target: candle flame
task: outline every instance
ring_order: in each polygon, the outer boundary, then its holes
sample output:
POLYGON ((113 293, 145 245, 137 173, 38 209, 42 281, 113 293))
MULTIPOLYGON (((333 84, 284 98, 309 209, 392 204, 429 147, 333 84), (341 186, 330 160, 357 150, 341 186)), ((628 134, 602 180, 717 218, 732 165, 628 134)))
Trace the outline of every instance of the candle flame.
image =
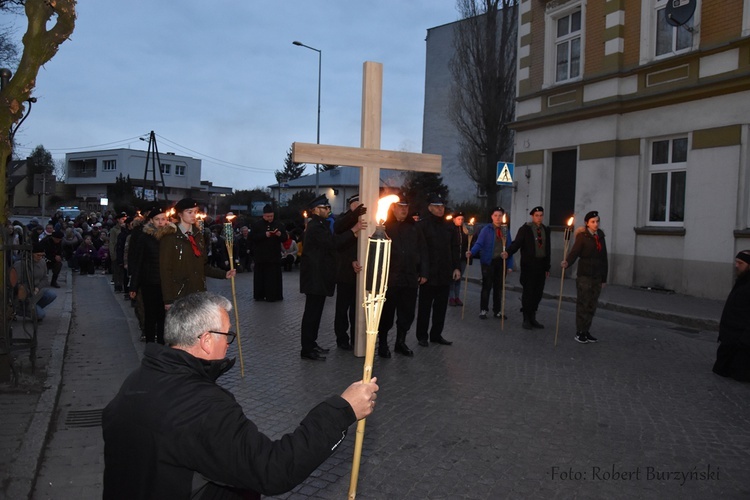
POLYGON ((378 200, 378 203, 376 215, 376 220, 379 225, 385 222, 390 205, 399 201, 399 197, 396 195, 388 195, 378 200))
POLYGON ((568 219, 567 226, 569 227, 573 226, 574 222, 574 216, 572 216, 568 219))
POLYGON ((307 211, 303 211, 303 218, 305 218, 305 220, 308 216, 307 211))
POLYGON ((473 216, 468 223, 470 225, 474 225, 475 221, 475 219, 473 216))
POLYGON ((507 219, 506 218, 506 214, 503 214, 502 217, 502 224, 506 224, 507 219))

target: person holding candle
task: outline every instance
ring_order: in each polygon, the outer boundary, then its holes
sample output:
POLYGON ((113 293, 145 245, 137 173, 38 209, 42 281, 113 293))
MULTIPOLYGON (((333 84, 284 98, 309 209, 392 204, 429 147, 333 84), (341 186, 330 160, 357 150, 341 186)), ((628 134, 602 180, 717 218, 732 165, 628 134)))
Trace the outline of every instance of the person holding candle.
POLYGON ((512 272, 513 258, 508 258, 507 267, 503 265, 502 251, 513 242, 508 232, 508 222, 505 210, 501 207, 494 207, 490 213, 491 223, 483 227, 470 251, 466 252, 466 258, 479 255, 482 273, 482 285, 480 299, 480 319, 487 319, 490 292, 493 292, 493 315, 499 319, 502 315, 502 301, 503 269, 507 268, 507 272, 512 272))
MULTIPOLYGON (((458 211, 453 214, 452 220, 457 237, 457 242, 459 249, 459 255, 464 256, 468 250, 468 243, 469 231, 464 225, 465 216, 463 212, 458 211)), ((464 306, 460 298, 461 288, 461 280, 453 282, 449 289, 449 306, 464 306)), ((468 262, 461 257, 459 267, 462 277, 464 274, 468 262)))
POLYGON ((288 239, 288 235, 283 225, 276 220, 272 204, 266 204, 263 209, 263 217, 252 224, 250 234, 253 242, 255 266, 254 271, 254 289, 253 294, 254 300, 270 302, 283 300, 283 289, 280 246, 288 239))
POLYGON ((566 258, 561 263, 561 267, 565 269, 574 264, 577 259, 579 260, 576 281, 577 298, 576 303, 576 341, 583 344, 597 342, 597 338, 593 337, 589 331, 597 306, 602 287, 606 284, 608 273, 608 259, 604 232, 599 228, 600 218, 597 211, 590 211, 584 216, 585 227, 578 228, 575 233, 575 241, 566 258))
POLYGON ((428 335, 431 342, 443 345, 450 345, 453 343, 442 336, 448 303, 450 285, 461 278, 460 265, 461 256, 458 251, 458 238, 452 222, 445 220, 444 215, 445 211, 444 200, 439 194, 431 194, 428 199, 428 208, 429 214, 419 222, 428 251, 429 271, 426 282, 420 285, 417 319, 416 333, 419 345, 423 347, 428 347, 428 335), (430 319, 433 323, 430 329, 430 319))
POLYGON ((301 324, 301 357, 308 360, 323 361, 328 350, 320 347, 317 343, 318 332, 326 298, 333 295, 335 289, 336 249, 350 243, 358 236, 359 232, 367 227, 367 223, 360 220, 348 230, 339 234, 333 234, 328 220, 330 205, 325 195, 320 195, 311 202, 308 209, 310 217, 303 237, 304 247, 300 267, 300 292, 306 295, 305 307, 301 324))
POLYGON ((522 297, 523 328, 528 330, 536 328, 541 329, 545 327, 536 320, 536 313, 542 298, 545 284, 551 265, 551 254, 550 231, 548 227, 543 224, 544 210, 542 206, 536 206, 530 212, 532 220, 521 226, 517 232, 515 239, 501 256, 505 260, 517 251, 521 251, 521 271, 520 282, 523 288, 522 297))
POLYGON ((190 198, 186 198, 177 202, 174 207, 175 215, 178 219, 177 224, 169 224, 163 233, 159 233, 159 256, 160 278, 165 309, 169 309, 174 301, 189 294, 206 290, 206 276, 218 279, 228 279, 236 275, 236 270, 232 269, 225 271, 209 265, 204 240, 199 228, 195 223, 199 209, 196 201, 190 198))
POLYGON ((414 352, 406 345, 406 336, 414 320, 417 300, 418 286, 426 282, 429 271, 429 258, 423 234, 418 228, 413 218, 408 216, 409 208, 408 200, 402 195, 399 201, 391 205, 384 229, 391 240, 390 263, 386 295, 378 328, 379 356, 383 358, 390 358, 391 354, 388 344, 388 333, 392 326, 397 315, 396 323, 397 335, 394 350, 398 353, 411 358, 414 352))

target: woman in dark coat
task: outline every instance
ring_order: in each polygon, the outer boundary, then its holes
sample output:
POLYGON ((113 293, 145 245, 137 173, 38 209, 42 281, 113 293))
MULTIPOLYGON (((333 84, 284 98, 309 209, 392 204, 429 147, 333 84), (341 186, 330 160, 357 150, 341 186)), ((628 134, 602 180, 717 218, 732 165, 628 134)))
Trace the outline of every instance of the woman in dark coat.
POLYGON ((161 285, 165 309, 168 309, 175 300, 195 292, 206 291, 206 276, 218 279, 228 279, 236 274, 236 270, 223 271, 208 264, 206 245, 199 228, 195 224, 198 211, 198 203, 194 200, 187 198, 178 201, 174 208, 179 221, 177 224, 170 224, 159 232, 160 255, 159 261, 161 285))

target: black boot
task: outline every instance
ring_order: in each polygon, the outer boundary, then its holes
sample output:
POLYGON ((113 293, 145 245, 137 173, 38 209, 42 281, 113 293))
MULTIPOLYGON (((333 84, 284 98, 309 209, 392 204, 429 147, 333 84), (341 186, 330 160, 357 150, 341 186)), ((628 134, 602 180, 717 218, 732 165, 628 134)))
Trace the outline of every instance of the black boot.
POLYGON ((397 340, 395 346, 395 352, 396 352, 408 357, 413 357, 414 354, 412 350, 406 345, 405 340, 405 334, 397 333, 397 340))
POLYGON ((536 312, 534 312, 530 314, 530 323, 533 328, 539 329, 543 329, 545 325, 540 324, 536 319, 536 312))
POLYGON ((391 358, 391 353, 389 348, 386 343, 386 345, 380 345, 378 352, 379 357, 384 358, 391 358))
POLYGON ((531 322, 531 314, 527 312, 523 311, 523 319, 522 328, 528 330, 534 329, 533 328, 533 326, 531 322))

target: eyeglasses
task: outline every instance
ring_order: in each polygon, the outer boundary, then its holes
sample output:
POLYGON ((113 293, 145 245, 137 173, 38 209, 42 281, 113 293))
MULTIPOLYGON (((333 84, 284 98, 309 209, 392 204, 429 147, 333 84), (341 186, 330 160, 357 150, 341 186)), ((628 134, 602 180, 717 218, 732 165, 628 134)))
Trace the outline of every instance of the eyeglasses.
POLYGON ((223 335, 227 337, 227 344, 232 344, 235 339, 237 335, 236 333, 232 331, 224 332, 212 331, 208 331, 208 333, 223 335))

